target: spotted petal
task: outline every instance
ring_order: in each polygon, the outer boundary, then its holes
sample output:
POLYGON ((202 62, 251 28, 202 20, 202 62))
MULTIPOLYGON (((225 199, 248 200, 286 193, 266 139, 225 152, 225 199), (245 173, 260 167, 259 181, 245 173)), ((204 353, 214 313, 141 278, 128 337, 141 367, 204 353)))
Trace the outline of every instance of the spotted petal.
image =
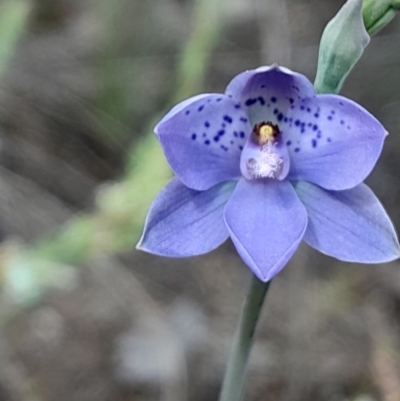
POLYGON ((266 179, 249 181, 242 179, 238 184, 226 206, 224 214, 226 223, 233 242, 238 252, 243 260, 260 280, 267 282, 276 275, 286 264, 297 248, 302 239, 307 223, 307 213, 289 181, 278 181, 266 179))
POLYGON ((313 98, 307 99, 293 105, 288 114, 289 122, 281 126, 281 130, 288 146, 291 159, 291 167, 289 178, 299 180, 310 181, 327 189, 338 190, 348 189, 356 186, 366 178, 374 166, 382 150, 384 139, 387 133, 382 125, 367 111, 352 101, 337 95, 319 95, 313 98))
POLYGON ((147 216, 143 236, 137 248, 158 255, 174 257, 181 257, 192 256, 206 253, 216 248, 228 238, 228 233, 223 218, 223 209, 236 184, 232 182, 220 184, 206 191, 196 191, 188 188, 174 178, 160 193, 154 201, 147 216))
POLYGON ((311 97, 315 95, 314 88, 307 78, 286 68, 273 65, 269 67, 261 67, 257 69, 244 72, 240 74, 231 81, 226 90, 226 94, 241 102, 242 106, 247 110, 252 126, 263 121, 270 122, 276 124, 281 122, 286 114, 291 104, 306 97, 311 97))
POLYGON ((182 101, 176 105, 159 121, 158 125, 168 120, 194 102, 203 98, 207 98, 210 94, 199 94, 187 99, 186 99, 182 101))
POLYGON ((365 184, 361 184, 354 188, 343 191, 331 191, 325 190, 313 184, 299 181, 295 186, 296 191, 307 210, 309 218, 308 226, 304 238, 310 245, 323 253, 344 261, 366 263, 382 263, 397 259, 400 255, 399 244, 392 224, 381 204, 369 188, 365 184))
POLYGON ((198 190, 205 190, 221 182, 240 176, 240 154, 248 135, 251 130, 246 114, 234 100, 225 95, 210 94, 205 96, 197 96, 178 105, 156 126, 155 131, 160 141, 167 159, 176 176, 188 187, 198 190))

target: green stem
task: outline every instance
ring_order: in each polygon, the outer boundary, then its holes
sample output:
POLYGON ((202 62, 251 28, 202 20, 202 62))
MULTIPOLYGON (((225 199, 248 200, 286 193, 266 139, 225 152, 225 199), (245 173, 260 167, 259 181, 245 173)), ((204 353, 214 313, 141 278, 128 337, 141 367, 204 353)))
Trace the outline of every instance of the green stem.
POLYGON ((263 303, 271 281, 265 283, 261 281, 253 275, 249 290, 239 322, 233 341, 233 343, 229 358, 220 396, 220 401, 239 401, 242 393, 244 384, 246 367, 248 358, 253 342, 255 330, 263 303))

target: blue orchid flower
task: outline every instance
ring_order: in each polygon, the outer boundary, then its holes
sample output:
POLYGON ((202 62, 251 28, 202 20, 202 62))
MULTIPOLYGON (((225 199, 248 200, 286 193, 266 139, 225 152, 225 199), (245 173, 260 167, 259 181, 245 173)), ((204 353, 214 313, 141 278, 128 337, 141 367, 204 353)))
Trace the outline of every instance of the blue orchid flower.
POLYGON ((274 65, 240 73, 230 82, 224 94, 202 94, 179 103, 157 125, 155 130, 167 159, 176 177, 169 182, 152 204, 138 248, 154 254, 172 257, 187 257, 206 253, 216 248, 230 237, 242 259, 260 280, 267 282, 283 268, 296 250, 302 240, 321 252, 343 261, 367 263, 379 263, 391 261, 400 256, 399 245, 394 228, 383 207, 373 193, 363 182, 374 166, 381 152, 387 132, 377 119, 356 103, 338 95, 316 95, 313 86, 305 76, 274 65))

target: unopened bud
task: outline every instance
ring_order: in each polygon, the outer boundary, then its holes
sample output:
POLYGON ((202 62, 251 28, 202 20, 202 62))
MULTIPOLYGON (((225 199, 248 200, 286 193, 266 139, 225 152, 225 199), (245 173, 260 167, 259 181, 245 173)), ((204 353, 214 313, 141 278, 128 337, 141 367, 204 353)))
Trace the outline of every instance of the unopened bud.
POLYGON ((317 75, 315 81, 315 88, 318 93, 338 93, 345 79, 361 56, 366 46, 368 45, 370 38, 365 28, 362 16, 363 0, 348 0, 339 11, 336 15, 327 25, 322 35, 319 52, 317 75))
POLYGON ((363 9, 363 17, 365 26, 369 34, 372 35, 376 33, 381 29, 387 25, 395 16, 398 11, 400 11, 400 0, 364 0, 363 9))

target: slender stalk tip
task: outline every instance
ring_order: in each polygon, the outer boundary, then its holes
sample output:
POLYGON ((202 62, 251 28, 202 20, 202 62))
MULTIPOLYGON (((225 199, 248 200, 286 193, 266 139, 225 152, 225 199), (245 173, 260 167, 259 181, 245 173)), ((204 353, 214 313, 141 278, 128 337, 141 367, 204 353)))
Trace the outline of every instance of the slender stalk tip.
POLYGON ((228 360, 227 367, 220 395, 219 401, 239 401, 242 395, 248 358, 250 353, 254 338, 254 335, 264 301, 271 282, 262 282, 253 274, 250 286, 239 321, 228 360))

